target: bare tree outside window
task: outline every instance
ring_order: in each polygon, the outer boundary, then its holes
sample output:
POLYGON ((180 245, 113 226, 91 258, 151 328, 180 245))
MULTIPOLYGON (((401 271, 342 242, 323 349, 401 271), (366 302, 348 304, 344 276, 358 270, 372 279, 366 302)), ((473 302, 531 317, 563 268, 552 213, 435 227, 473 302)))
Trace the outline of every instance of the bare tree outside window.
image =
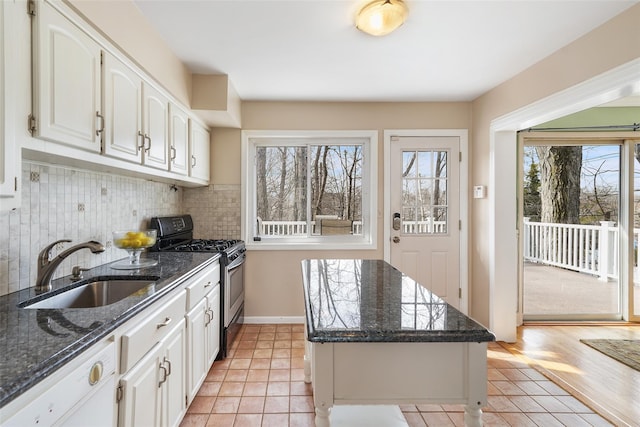
POLYGON ((317 144, 310 144, 301 145, 263 146, 256 147, 256 212, 263 229, 261 234, 271 236, 284 236, 322 234, 322 220, 334 221, 330 226, 337 231, 330 234, 362 234, 362 176, 363 150, 361 145, 317 144), (340 227, 334 228, 337 220, 340 227))
POLYGON ((525 147, 524 216, 533 221, 562 224, 597 224, 601 221, 618 221, 619 191, 618 185, 619 167, 617 161, 619 154, 619 147, 590 145, 572 146, 558 146, 545 146, 525 147))
POLYGON ((403 151, 403 211, 402 215, 403 227, 403 233, 412 234, 444 234, 448 232, 448 223, 447 219, 448 213, 447 190, 448 180, 446 167, 448 153, 444 151, 403 151))
POLYGON ((580 176, 582 165, 582 146, 537 146, 536 150, 540 167, 541 222, 575 224, 579 223, 580 205, 580 176))

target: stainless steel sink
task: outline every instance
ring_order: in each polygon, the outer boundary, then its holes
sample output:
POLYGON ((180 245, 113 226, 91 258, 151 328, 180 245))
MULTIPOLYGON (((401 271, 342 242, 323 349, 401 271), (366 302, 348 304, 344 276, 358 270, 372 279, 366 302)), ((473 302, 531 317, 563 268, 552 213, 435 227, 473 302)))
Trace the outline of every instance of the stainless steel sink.
POLYGON ((153 292, 155 287, 155 281, 149 280, 137 280, 128 278, 124 279, 94 280, 87 283, 70 289, 41 300, 38 298, 31 299, 19 304, 20 307, 30 309, 51 309, 74 308, 92 308, 109 305, 119 301, 135 293, 139 293, 142 295, 147 295, 153 292))

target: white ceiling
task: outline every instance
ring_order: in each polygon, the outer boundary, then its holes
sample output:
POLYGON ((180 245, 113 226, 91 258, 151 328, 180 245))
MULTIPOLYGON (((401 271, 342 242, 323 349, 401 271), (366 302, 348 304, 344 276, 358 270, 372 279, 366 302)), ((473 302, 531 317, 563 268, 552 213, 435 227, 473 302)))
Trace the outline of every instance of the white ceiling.
POLYGON ((536 1, 508 0, 406 0, 410 12, 407 22, 395 32, 385 37, 373 37, 360 32, 353 26, 353 17, 362 0, 133 0, 180 59, 196 74, 227 74, 242 100, 355 101, 470 101, 578 38, 635 4, 639 0, 540 0, 536 1))

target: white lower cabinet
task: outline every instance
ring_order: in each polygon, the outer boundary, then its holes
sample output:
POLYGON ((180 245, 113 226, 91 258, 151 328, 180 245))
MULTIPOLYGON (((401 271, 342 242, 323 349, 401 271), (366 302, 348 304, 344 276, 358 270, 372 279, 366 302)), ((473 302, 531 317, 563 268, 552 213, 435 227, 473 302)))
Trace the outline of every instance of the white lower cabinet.
POLYGON ((115 391, 116 346, 112 337, 109 337, 75 359, 0 410, 0 424, 4 427, 48 426, 69 427, 113 427, 115 419, 114 415, 115 391))
POLYGON ((184 316, 185 304, 185 291, 181 290, 142 322, 122 335, 121 369, 126 369, 126 373, 120 379, 118 389, 119 411, 118 426, 178 426, 186 410, 186 382, 185 357, 186 333, 184 316))
POLYGON ((180 284, 166 296, 120 327, 110 336, 104 339, 2 408, 0 424, 4 427, 14 426, 18 427, 44 425, 72 427, 170 427, 179 426, 190 403, 204 380, 219 351, 220 341, 220 266, 217 260, 180 284))
POLYGON ((221 303, 220 286, 219 286, 207 296, 208 311, 209 311, 211 317, 207 326, 206 354, 207 360, 207 372, 215 360, 220 350, 220 345, 221 339, 220 335, 221 329, 221 303))
POLYGON ((187 390, 188 402, 192 401, 207 375, 208 371, 218 354, 220 345, 220 267, 217 263, 186 287, 187 291, 187 306, 189 310, 186 315, 187 325, 187 390))
POLYGON ((179 425, 186 409, 185 395, 184 360, 185 331, 184 326, 184 320, 181 320, 165 338, 151 349, 136 366, 120 379, 122 398, 120 403, 119 426, 175 426, 179 425))
POLYGON ((192 401, 203 382, 210 368, 219 352, 220 344, 220 287, 217 283, 212 291, 195 306, 186 316, 188 333, 187 347, 189 352, 188 357, 188 375, 187 379, 188 401, 192 401))

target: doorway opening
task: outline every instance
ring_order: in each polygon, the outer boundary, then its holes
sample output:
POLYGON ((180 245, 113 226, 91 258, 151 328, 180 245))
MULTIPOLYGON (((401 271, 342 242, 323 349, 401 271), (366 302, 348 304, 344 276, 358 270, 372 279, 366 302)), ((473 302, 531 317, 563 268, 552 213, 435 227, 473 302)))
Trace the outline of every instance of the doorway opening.
POLYGON ((637 273, 638 261, 637 250, 629 250, 631 244, 637 247, 640 230, 640 197, 636 203, 636 189, 640 190, 640 183, 635 183, 636 173, 640 181, 639 155, 630 157, 636 145, 631 141, 609 135, 602 137, 529 135, 520 138, 521 169, 520 204, 520 294, 519 303, 523 321, 596 321, 619 320, 630 317, 624 313, 637 313, 639 295, 637 273), (633 196, 629 197, 631 187, 633 196))

